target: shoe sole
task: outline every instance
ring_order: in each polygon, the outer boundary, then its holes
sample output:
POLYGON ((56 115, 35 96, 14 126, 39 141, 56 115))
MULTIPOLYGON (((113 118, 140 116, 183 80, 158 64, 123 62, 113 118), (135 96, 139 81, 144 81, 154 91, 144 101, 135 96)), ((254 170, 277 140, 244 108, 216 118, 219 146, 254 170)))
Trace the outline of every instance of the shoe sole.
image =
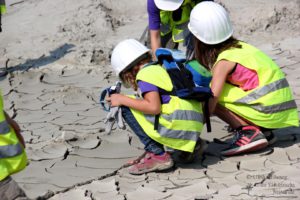
POLYGON ((247 153, 259 150, 264 148, 268 146, 268 141, 265 139, 261 139, 256 141, 240 147, 232 149, 226 151, 222 151, 221 154, 225 156, 230 156, 239 154, 243 153, 247 153))
POLYGON ((174 164, 173 160, 171 160, 168 162, 163 164, 159 164, 154 167, 154 168, 142 170, 137 172, 133 171, 130 171, 129 169, 129 173, 133 175, 140 175, 151 172, 154 172, 166 170, 172 168, 174 164))

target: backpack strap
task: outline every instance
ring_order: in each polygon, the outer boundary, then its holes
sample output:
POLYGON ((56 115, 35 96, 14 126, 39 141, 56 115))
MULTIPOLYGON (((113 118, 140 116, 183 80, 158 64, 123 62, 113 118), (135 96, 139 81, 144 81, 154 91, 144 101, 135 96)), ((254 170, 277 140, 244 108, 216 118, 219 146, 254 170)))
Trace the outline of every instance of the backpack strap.
POLYGON ((211 123, 210 119, 209 106, 209 99, 207 99, 206 101, 205 99, 204 106, 204 114, 207 130, 207 132, 211 132, 211 123))
MULTIPOLYGON (((170 92, 165 91, 160 94, 164 94, 177 96, 180 98, 184 98, 185 94, 189 93, 194 95, 196 91, 194 91, 196 85, 195 85, 192 72, 187 68, 185 67, 185 63, 186 59, 184 53, 183 55, 181 51, 177 51, 164 48, 158 48, 155 53, 158 60, 157 63, 164 66, 171 78, 173 85, 173 90, 170 92), (177 79, 181 81, 176 82, 177 79)), ((209 103, 208 103, 210 96, 209 91, 204 90, 203 93, 207 95, 199 96, 190 96, 191 99, 196 99, 204 102, 203 111, 207 129, 207 132, 211 132, 211 126, 209 110, 209 103)), ((155 116, 154 130, 158 130, 159 120, 159 114, 155 116)))
POLYGON ((158 115, 155 115, 154 128, 154 130, 158 130, 159 120, 160 114, 156 114, 158 115))
POLYGON ((192 75, 185 67, 183 63, 179 62, 177 64, 180 69, 179 70, 183 80, 184 84, 185 85, 186 85, 189 90, 192 91, 192 88, 195 87, 194 83, 190 80, 192 80, 192 75))

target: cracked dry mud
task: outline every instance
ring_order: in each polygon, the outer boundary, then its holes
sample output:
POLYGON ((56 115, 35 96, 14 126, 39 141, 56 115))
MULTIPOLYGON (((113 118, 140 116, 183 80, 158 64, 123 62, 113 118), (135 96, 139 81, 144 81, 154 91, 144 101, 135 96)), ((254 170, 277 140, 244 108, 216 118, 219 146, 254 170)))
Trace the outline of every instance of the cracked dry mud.
MULTIPOLYGON (((145 175, 135 176, 128 174, 127 169, 122 167, 125 162, 142 154, 142 145, 129 129, 123 130, 116 129, 109 135, 104 133, 105 126, 104 121, 106 114, 98 105, 99 91, 115 82, 116 78, 109 67, 109 56, 112 46, 122 39, 130 37, 138 38, 143 31, 147 18, 145 11, 145 1, 141 0, 123 5, 115 1, 104 0, 100 3, 95 0, 76 2, 69 0, 30 0, 22 2, 13 1, 10 9, 14 11, 3 19, 10 23, 4 26, 6 31, 0 39, 1 45, 1 64, 7 62, 9 66, 9 75, 0 81, 0 86, 4 94, 5 110, 19 122, 26 142, 29 161, 27 168, 13 177, 32 199, 70 200, 83 199, 90 200, 105 199, 120 200, 161 199, 170 200, 213 199, 227 200, 254 199, 300 199, 300 128, 283 129, 275 131, 278 141, 264 150, 251 154, 225 158, 220 155, 220 151, 226 146, 221 141, 227 141, 233 136, 226 131, 225 124, 217 118, 212 118, 213 133, 202 132, 201 137, 209 141, 209 145, 203 156, 190 165, 177 163, 173 170, 161 173, 149 173, 145 175), (38 16, 35 27, 16 27, 9 24, 17 20, 27 23, 31 20, 24 9, 42 12, 31 12, 38 16), (46 17, 48 10, 55 13, 53 23, 46 17), (25 40, 19 38, 20 29, 25 40), (43 23, 48 23, 47 27, 39 25, 43 23), (62 4, 58 9, 54 4, 62 4)), ((222 1, 230 11, 236 30, 237 36, 259 47, 276 61, 285 73, 292 88, 298 107, 300 106, 300 60, 299 9, 299 1, 295 0, 285 4, 277 0, 273 3, 260 0, 250 3, 238 0, 233 1, 222 1), (245 8, 254 9, 253 13, 260 13, 260 17, 246 15, 245 8)))

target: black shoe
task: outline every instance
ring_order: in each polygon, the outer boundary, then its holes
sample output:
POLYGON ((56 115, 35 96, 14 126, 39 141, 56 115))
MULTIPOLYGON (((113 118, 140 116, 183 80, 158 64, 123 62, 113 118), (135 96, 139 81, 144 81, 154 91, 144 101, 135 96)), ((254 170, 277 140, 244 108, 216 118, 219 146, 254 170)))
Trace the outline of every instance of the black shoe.
POLYGON ((226 149, 221 152, 222 155, 227 156, 231 156, 243 153, 246 153, 256 151, 266 147, 268 144, 268 142, 264 135, 257 127, 253 126, 245 126, 238 130, 237 130, 234 138, 232 143, 229 148, 226 149))
POLYGON ((270 145, 274 144, 277 140, 277 138, 272 131, 263 131, 263 133, 268 142, 268 145, 270 145))
POLYGON ((202 156, 204 151, 206 150, 208 146, 208 142, 199 138, 196 143, 196 145, 193 152, 192 153, 188 152, 181 151, 178 157, 179 157, 179 162, 182 163, 188 164, 193 162, 202 156))

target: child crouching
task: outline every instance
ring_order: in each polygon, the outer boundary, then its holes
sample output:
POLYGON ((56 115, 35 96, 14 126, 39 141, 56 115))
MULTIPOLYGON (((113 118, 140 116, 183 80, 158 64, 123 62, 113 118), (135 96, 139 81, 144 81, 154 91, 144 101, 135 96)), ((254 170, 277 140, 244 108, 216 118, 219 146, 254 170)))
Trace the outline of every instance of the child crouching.
POLYGON ((122 113, 123 117, 133 131, 144 145, 145 153, 142 157, 134 161, 129 169, 129 173, 134 174, 141 174, 149 172, 165 170, 173 167, 174 163, 169 153, 164 150, 164 146, 172 148, 180 151, 192 153, 199 142, 199 135, 203 126, 203 119, 202 108, 199 102, 194 100, 184 100, 170 94, 173 89, 172 82, 167 72, 161 65, 151 62, 150 50, 134 39, 129 39, 121 42, 115 47, 112 53, 111 64, 118 77, 126 84, 131 86, 136 91, 140 91, 141 98, 135 98, 120 94, 113 94, 107 99, 112 106, 122 106, 122 113))

